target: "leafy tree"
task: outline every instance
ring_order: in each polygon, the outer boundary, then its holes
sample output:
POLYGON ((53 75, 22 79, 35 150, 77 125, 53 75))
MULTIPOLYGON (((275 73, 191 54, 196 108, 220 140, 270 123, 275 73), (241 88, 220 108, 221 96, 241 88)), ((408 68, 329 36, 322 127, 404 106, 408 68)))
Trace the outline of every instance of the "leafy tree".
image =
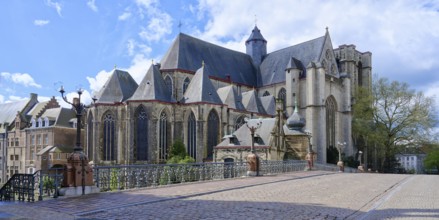
POLYGON ((439 150, 435 150, 437 151, 433 151, 427 154, 427 156, 424 161, 424 164, 425 168, 430 169, 437 169, 439 172, 439 150))
POLYGON ((194 159, 187 154, 185 146, 181 140, 177 138, 171 148, 170 154, 170 158, 168 159, 167 164, 187 163, 194 163, 195 161, 194 159))
POLYGON ((413 145, 430 142, 429 138, 431 137, 432 128, 437 124, 437 120, 434 107, 434 99, 430 97, 426 97, 422 92, 416 92, 409 88, 408 84, 395 81, 391 82, 385 78, 381 78, 374 82, 372 91, 373 99, 373 120, 375 128, 375 132, 383 142, 382 143, 384 150, 384 160, 381 162, 384 167, 384 171, 391 171, 396 164, 394 164, 395 161, 394 156, 397 152, 398 146, 413 145))

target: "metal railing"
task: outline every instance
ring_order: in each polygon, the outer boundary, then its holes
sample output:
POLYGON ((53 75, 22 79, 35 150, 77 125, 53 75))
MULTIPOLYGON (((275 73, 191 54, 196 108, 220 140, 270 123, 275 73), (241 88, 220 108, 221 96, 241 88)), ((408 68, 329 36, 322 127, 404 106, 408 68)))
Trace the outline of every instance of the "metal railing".
POLYGON ((4 184, 0 190, 0 201, 21 201, 34 202, 36 197, 40 202, 44 197, 48 197, 52 196, 56 198, 58 195, 58 189, 60 188, 63 177, 63 168, 54 168, 47 171, 48 172, 37 171, 33 174, 15 174, 4 184))
MULTIPOLYGON (((162 185, 167 185, 179 183, 204 181, 217 180, 231 178, 240 178, 246 176, 248 168, 246 163, 240 162, 227 162, 223 163, 204 163, 182 164, 163 164, 127 165, 105 166, 97 166, 93 167, 94 181, 101 191, 110 191, 149 187, 156 187, 162 185)), ((307 166, 306 161, 292 161, 261 161, 260 174, 267 175, 306 170, 307 166)))

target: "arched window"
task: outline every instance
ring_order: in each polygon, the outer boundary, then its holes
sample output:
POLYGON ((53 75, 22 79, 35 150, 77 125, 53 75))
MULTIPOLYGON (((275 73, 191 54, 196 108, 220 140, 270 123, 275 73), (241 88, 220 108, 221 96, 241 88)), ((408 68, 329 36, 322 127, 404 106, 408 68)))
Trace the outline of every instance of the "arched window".
POLYGON ((136 120, 135 121, 135 128, 136 130, 134 134, 135 134, 135 150, 134 152, 136 160, 148 160, 148 121, 147 114, 145 110, 141 105, 137 110, 135 116, 136 120))
POLYGON ((88 118, 87 125, 87 155, 90 161, 94 159, 93 156, 93 143, 94 137, 93 130, 94 132, 93 121, 93 116, 91 113, 88 118))
POLYGON ((244 123, 245 125, 245 117, 243 116, 241 116, 237 118, 235 124, 234 129, 235 131, 239 129, 237 128, 240 128, 244 123))
POLYGON ((104 121, 103 128, 103 160, 111 161, 116 159, 115 144, 115 120, 112 114, 108 113, 104 116, 103 123, 104 121))
POLYGON ((170 92, 170 94, 173 94, 173 83, 171 78, 168 74, 165 78, 165 84, 167 85, 168 89, 170 92))
POLYGON ((327 140, 327 146, 328 148, 332 147, 336 147, 335 143, 335 139, 336 135, 335 132, 336 126, 335 128, 336 122, 336 102, 333 96, 329 96, 331 97, 327 98, 325 106, 326 106, 326 128, 327 134, 326 132, 327 140))
POLYGON ((263 97, 268 96, 270 96, 270 93, 267 91, 266 90, 263 94, 263 97))
POLYGON ((159 137, 158 135, 159 141, 159 159, 163 161, 167 160, 168 158, 168 126, 167 115, 164 110, 160 115, 159 124, 159 137))
POLYGON ((282 100, 282 104, 283 110, 286 110, 286 92, 285 88, 281 88, 278 94, 278 99, 281 99, 282 100))
POLYGON ((196 121, 195 116, 193 112, 192 111, 188 119, 187 126, 188 135, 187 138, 187 147, 188 155, 195 159, 196 159, 196 121))
POLYGON ((213 158, 213 151, 214 147, 218 144, 218 139, 220 132, 219 122, 219 118, 217 114, 213 109, 209 114, 208 117, 207 125, 208 129, 207 144, 207 158, 205 159, 212 160, 213 158))
POLYGON ((186 77, 183 83, 183 95, 187 89, 190 82, 190 79, 187 77, 186 77))

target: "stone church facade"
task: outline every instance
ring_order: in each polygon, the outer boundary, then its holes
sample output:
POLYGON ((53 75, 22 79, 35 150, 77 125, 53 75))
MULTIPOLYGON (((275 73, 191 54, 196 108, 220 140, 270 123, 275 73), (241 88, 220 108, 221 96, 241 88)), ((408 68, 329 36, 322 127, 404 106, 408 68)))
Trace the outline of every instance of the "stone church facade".
MULTIPOLYGON (((321 37, 267 54, 267 42, 256 25, 246 43, 246 53, 235 51, 180 33, 159 64, 151 64, 141 82, 137 84, 128 72, 116 69, 97 95, 97 100, 94 106, 88 110, 86 120, 86 140, 85 148, 90 160, 97 164, 119 164, 158 163, 165 162, 169 157, 169 150, 175 140, 180 139, 185 144, 188 154, 198 161, 222 161, 231 157, 238 161, 238 155, 221 156, 221 149, 225 149, 221 141, 236 137, 238 141, 245 138, 238 135, 249 135, 238 131, 241 126, 245 127, 245 118, 261 118, 272 127, 264 128, 265 139, 260 138, 267 159, 285 159, 288 146, 285 130, 281 128, 294 112, 304 117, 304 128, 312 133, 311 144, 319 162, 327 162, 327 149, 336 146, 337 142, 347 142, 345 153, 351 156, 354 152, 351 135, 353 95, 356 87, 360 86, 369 87, 371 83, 371 52, 358 52, 354 45, 342 45, 334 50, 328 30, 321 37), (277 151, 277 156, 270 155, 272 151, 277 151)), ((299 143, 309 139, 302 135, 298 137, 299 143)), ((233 145, 243 148, 249 147, 235 142, 233 145)))

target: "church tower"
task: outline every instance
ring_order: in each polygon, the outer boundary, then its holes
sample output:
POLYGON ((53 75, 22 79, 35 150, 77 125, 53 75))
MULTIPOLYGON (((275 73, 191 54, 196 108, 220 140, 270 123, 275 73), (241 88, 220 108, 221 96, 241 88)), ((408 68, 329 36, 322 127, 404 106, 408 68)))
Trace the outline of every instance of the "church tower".
POLYGON ((259 67, 261 63, 263 58, 267 53, 267 42, 262 35, 259 29, 255 26, 250 36, 246 41, 246 54, 250 55, 252 58, 253 62, 256 67, 259 67))

